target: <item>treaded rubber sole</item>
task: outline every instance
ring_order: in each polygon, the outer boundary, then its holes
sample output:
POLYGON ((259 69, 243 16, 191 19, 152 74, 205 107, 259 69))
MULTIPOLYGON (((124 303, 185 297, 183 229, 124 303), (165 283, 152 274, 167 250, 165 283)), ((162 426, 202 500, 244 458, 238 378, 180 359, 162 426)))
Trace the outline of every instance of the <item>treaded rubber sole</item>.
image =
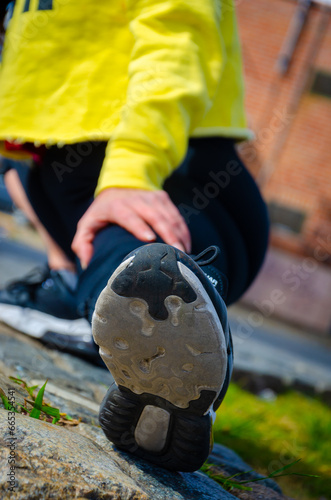
MULTIPOLYGON (((192 472, 199 469, 208 457, 211 450, 211 418, 209 414, 200 416, 183 410, 179 410, 169 404, 153 398, 148 395, 138 396, 127 390, 120 388, 115 390, 109 389, 100 408, 99 422, 107 438, 119 448, 151 462, 158 466, 174 471, 192 472), (163 448, 159 452, 146 450, 137 443, 136 428, 143 411, 148 406, 152 406, 165 409, 171 415, 163 448)), ((159 422, 150 415, 144 423, 142 438, 148 442, 150 431, 154 435, 159 433, 159 422)))
POLYGON ((131 256, 119 266, 98 299, 92 322, 93 335, 100 348, 100 354, 114 378, 119 389, 108 391, 100 410, 100 422, 107 437, 120 448, 172 470, 193 471, 200 467, 209 454, 211 425, 208 412, 222 389, 227 367, 227 349, 224 333, 216 311, 202 284, 195 274, 177 259, 175 249, 161 243, 140 248, 135 256, 131 256))

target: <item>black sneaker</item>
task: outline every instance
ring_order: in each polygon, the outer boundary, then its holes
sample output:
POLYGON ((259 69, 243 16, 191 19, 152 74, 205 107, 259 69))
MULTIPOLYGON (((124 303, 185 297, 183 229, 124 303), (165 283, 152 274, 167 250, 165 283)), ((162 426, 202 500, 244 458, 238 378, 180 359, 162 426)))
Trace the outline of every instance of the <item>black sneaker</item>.
POLYGON ((73 291, 69 288, 63 279, 60 272, 52 270, 47 266, 33 270, 21 280, 10 283, 0 292, 0 321, 27 335, 38 339, 49 346, 70 352, 88 356, 99 357, 93 340, 90 325, 86 319, 78 315, 76 303, 73 291))
POLYGON ((98 299, 92 321, 92 329, 95 341, 100 347, 100 354, 114 378, 117 385, 110 388, 101 405, 99 421, 108 439, 119 448, 170 470, 183 471, 194 471, 200 468, 210 453, 211 442, 212 414, 219 406, 226 392, 232 372, 232 345, 225 303, 213 285, 223 288, 220 283, 221 275, 210 265, 212 258, 199 264, 209 266, 207 276, 200 268, 198 263, 184 253, 168 245, 156 243, 144 246, 129 254, 113 274, 98 299))

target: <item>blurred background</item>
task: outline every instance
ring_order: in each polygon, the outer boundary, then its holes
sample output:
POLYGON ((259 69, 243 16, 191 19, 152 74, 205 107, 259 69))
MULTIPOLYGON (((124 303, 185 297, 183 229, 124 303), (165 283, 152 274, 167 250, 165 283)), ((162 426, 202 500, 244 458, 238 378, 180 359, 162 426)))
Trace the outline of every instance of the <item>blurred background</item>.
POLYGON ((287 299, 275 306, 274 314, 307 330, 326 336, 331 334, 331 136, 331 28, 330 11, 331 1, 312 2, 307 0, 296 1, 286 0, 237 0, 237 6, 242 42, 247 94, 246 103, 250 124, 256 135, 255 141, 242 147, 242 154, 258 182, 267 201, 272 225, 271 248, 262 273, 244 299, 245 304, 254 305, 270 294, 273 288, 280 288, 287 299))
MULTIPOLYGON (((295 470, 302 473, 320 475, 318 479, 289 476, 279 480, 286 493, 301 500, 331 498, 331 410, 331 111, 331 0, 316 1, 304 0, 234 0, 239 21, 246 85, 246 105, 250 128, 255 132, 255 139, 239 146, 241 154, 260 187, 268 205, 272 229, 269 251, 260 275, 239 303, 229 309, 235 347, 235 362, 234 381, 216 422, 216 439, 239 452, 253 467, 267 475, 301 458, 295 470)), ((0 175, 0 286, 46 260, 41 240, 22 213, 13 205, 0 175)), ((230 3, 224 0, 222 8, 230 8, 230 3)))

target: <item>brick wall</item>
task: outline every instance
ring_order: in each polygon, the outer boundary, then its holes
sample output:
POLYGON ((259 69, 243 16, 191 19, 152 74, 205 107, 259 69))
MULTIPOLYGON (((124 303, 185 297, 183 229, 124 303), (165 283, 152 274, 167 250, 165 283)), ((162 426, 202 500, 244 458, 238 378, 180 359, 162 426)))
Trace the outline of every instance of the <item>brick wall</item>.
MULTIPOLYGON (((304 222, 299 234, 274 227, 271 240, 274 245, 301 255, 313 255, 319 241, 323 240, 331 256, 331 99, 309 92, 316 69, 331 73, 331 15, 314 5, 310 10, 307 21, 296 48, 288 73, 282 77, 276 68, 276 63, 297 5, 295 0, 237 0, 236 5, 242 42, 246 87, 246 106, 250 125, 256 135, 255 142, 241 146, 241 152, 246 162, 260 185, 266 200, 304 214, 304 222)), ((323 263, 331 264, 331 257, 323 259, 323 263)))

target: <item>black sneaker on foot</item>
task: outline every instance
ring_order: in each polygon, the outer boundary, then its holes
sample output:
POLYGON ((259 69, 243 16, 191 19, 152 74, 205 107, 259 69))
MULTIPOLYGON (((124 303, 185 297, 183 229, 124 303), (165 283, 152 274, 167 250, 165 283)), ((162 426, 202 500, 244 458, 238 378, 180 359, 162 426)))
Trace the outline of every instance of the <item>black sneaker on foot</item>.
POLYGON ((85 318, 79 317, 74 294, 62 277, 60 272, 50 270, 48 265, 34 270, 20 280, 9 283, 0 293, 0 321, 23 333, 40 340, 49 346, 70 352, 95 357, 99 357, 93 340, 90 325, 85 318))
POLYGON ((210 453, 211 442, 212 414, 219 406, 226 392, 232 372, 232 345, 225 303, 213 285, 220 285, 221 274, 213 275, 212 259, 199 263, 209 265, 206 275, 191 257, 169 245, 156 243, 144 246, 129 254, 113 274, 98 299, 92 321, 92 329, 95 341, 100 347, 100 354, 115 380, 117 387, 110 388, 101 405, 99 421, 108 439, 119 448, 170 470, 183 471, 194 471, 200 468, 210 453))

